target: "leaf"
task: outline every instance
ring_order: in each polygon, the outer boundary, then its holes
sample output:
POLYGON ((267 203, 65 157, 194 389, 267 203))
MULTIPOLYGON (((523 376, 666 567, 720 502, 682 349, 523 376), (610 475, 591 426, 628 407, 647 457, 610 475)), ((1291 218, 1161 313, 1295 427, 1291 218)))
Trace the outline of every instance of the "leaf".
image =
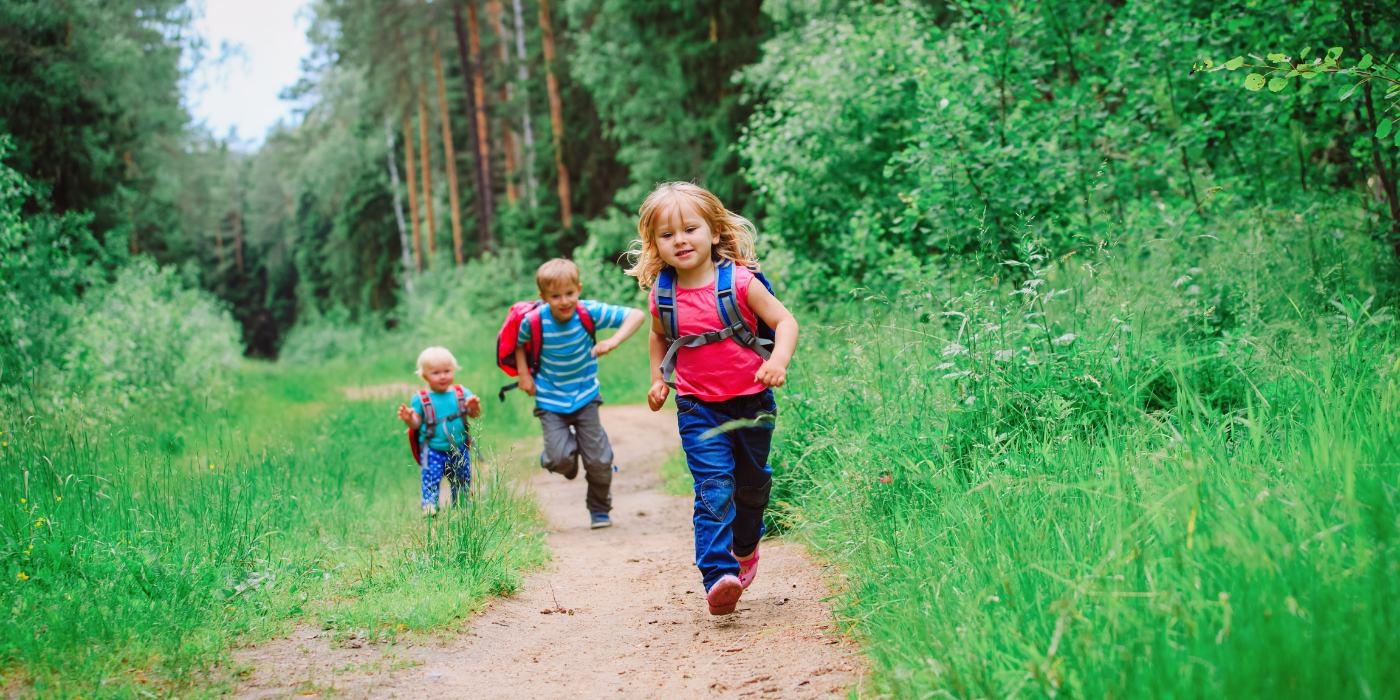
POLYGON ((1287 78, 1276 78, 1278 77, 1268 80, 1268 86, 1271 92, 1278 92, 1284 89, 1288 84, 1287 78))
POLYGON ((1306 60, 1311 51, 1311 46, 1306 46, 1300 53, 1299 60, 1306 60))
POLYGON ((1368 53, 1361 60, 1356 67, 1359 70, 1365 70, 1371 67, 1373 63, 1373 56, 1368 53))
POLYGON ((1239 56, 1226 62, 1224 67, 1228 70, 1233 71, 1239 68, 1243 65, 1245 60, 1243 56, 1239 56))
POLYGON ((1329 49, 1327 53, 1327 57, 1334 60, 1340 57, 1344 51, 1343 47, 1334 47, 1329 49))
POLYGON ((1267 59, 1270 61, 1278 62, 1287 60, 1287 57, 1280 53, 1271 53, 1267 55, 1267 59))
POLYGON ((1378 125, 1375 134, 1377 138, 1382 139, 1386 138, 1391 133, 1393 124, 1391 120, 1387 119, 1381 121, 1378 125))
POLYGON ((1344 101, 1350 97, 1356 90, 1360 86, 1357 84, 1352 86, 1340 97, 1340 101, 1344 101))
POLYGON ((703 441, 737 430, 750 428, 773 429, 776 417, 771 414, 760 414, 753 419, 733 419, 706 431, 700 435, 699 440, 703 441))
POLYGON ((1244 80, 1244 87, 1249 90, 1254 91, 1259 91, 1264 87, 1266 80, 1261 74, 1251 74, 1244 80))
POLYGON ((1301 76, 1306 79, 1310 79, 1318 75, 1313 71, 1308 70, 1301 72, 1301 76))

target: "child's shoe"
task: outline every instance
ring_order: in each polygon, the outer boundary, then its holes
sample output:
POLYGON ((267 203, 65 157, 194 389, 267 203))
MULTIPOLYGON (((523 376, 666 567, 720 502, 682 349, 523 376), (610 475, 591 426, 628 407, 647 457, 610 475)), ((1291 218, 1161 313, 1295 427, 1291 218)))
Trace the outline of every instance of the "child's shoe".
POLYGON ((739 579, 733 575, 726 574, 719 579, 709 590, 706 597, 710 615, 724 615, 733 613, 744 589, 739 579))
MULTIPOLYGON (((740 566, 739 579, 744 590, 746 590, 751 584, 756 576, 758 560, 760 559, 757 545, 748 559, 740 559, 736 556, 740 566)), ((734 555, 732 550, 730 550, 731 555, 734 555)))
POLYGON ((437 505, 425 504, 422 507, 422 512, 425 517, 431 517, 437 515, 437 505))
POLYGON ((590 513, 591 525, 590 524, 591 529, 598 529, 610 527, 612 524, 609 516, 607 513, 597 512, 590 513))

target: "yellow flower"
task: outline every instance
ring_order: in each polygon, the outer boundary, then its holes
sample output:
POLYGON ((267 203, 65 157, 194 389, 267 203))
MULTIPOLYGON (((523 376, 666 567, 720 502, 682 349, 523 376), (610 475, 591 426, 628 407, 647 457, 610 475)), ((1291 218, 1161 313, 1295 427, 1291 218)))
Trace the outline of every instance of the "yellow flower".
POLYGON ((214 465, 213 464, 209 464, 208 467, 210 470, 214 469, 214 465))
POLYGON ((56 499, 57 501, 61 501, 61 497, 57 497, 56 499))
POLYGON ((23 572, 18 573, 18 578, 22 580, 27 580, 29 577, 23 572))
POLYGON ((27 501, 26 499, 22 498, 21 501, 22 504, 26 503, 27 501))

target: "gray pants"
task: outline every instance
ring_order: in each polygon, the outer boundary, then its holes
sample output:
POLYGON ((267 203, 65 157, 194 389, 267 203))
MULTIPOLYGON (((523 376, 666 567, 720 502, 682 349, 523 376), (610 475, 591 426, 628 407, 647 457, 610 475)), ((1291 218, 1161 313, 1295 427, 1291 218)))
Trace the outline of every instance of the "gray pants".
POLYGON ((577 473, 580 456, 588 485, 586 503, 589 512, 608 513, 611 509, 610 487, 613 475, 613 451, 600 421, 598 408, 602 403, 601 397, 596 399, 573 413, 556 413, 536 407, 533 414, 542 422, 544 447, 540 464, 547 470, 573 478, 577 473))

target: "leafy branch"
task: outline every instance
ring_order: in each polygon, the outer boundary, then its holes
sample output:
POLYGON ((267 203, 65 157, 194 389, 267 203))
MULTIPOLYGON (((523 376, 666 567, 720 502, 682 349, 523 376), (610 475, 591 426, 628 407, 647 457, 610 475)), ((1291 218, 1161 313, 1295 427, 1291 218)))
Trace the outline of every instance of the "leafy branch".
MULTIPOLYGON (((1344 49, 1340 47, 1329 48, 1325 56, 1309 58, 1312 48, 1303 48, 1296 59, 1281 53, 1271 53, 1264 57, 1253 54, 1247 56, 1262 63, 1248 63, 1245 56, 1239 56, 1219 65, 1210 59, 1193 65, 1192 74, 1199 72, 1234 71, 1242 68, 1263 70, 1263 73, 1251 71, 1244 79, 1243 88, 1256 92, 1267 86, 1270 91, 1279 92, 1286 88, 1294 77, 1309 80, 1322 75, 1335 74, 1355 77, 1358 81, 1341 96, 1340 100, 1346 101, 1359 88, 1375 81, 1390 84, 1382 99, 1390 100, 1391 104, 1382 110, 1382 114, 1396 109, 1400 98, 1400 72, 1392 62, 1393 54, 1383 62, 1379 62, 1368 52, 1352 67, 1343 66, 1341 57, 1344 49)), ((1395 129, 1394 119, 1386 118, 1376 124, 1375 138, 1387 139, 1395 129)))

